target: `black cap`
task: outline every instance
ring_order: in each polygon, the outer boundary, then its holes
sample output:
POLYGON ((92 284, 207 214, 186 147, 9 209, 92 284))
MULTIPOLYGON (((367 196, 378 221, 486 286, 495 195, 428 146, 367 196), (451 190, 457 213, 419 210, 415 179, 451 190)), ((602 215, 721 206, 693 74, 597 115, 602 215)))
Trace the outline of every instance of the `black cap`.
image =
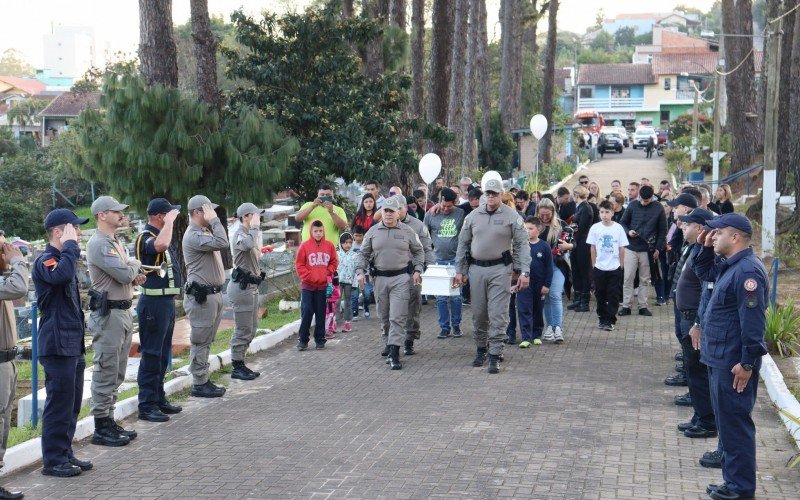
POLYGON ((706 222, 706 226, 715 229, 719 229, 727 227, 732 227, 745 233, 752 234, 752 226, 748 218, 740 214, 734 213, 728 213, 715 218, 706 222))
POLYGON ((713 212, 700 208, 696 208, 687 214, 682 215, 678 217, 679 221, 689 223, 706 224, 706 222, 714 218, 715 216, 713 212))
POLYGON ((67 209, 57 209, 48 213, 44 221, 45 229, 53 228, 61 225, 70 224, 74 226, 85 224, 89 221, 89 218, 80 218, 73 212, 67 209))
POLYGON ((173 210, 180 210, 182 206, 178 205, 173 205, 163 198, 155 198, 148 203, 147 210, 147 215, 155 215, 163 213, 167 213, 173 210))
POLYGON ((653 197, 654 193, 654 191, 652 187, 648 185, 645 185, 640 188, 639 194, 641 199, 649 199, 653 197))
POLYGON ((698 207, 698 202, 696 198, 692 195, 688 193, 682 193, 676 197, 672 200, 666 203, 671 207, 677 207, 678 205, 682 205, 694 209, 698 207))
POLYGON ((409 204, 416 204, 417 200, 412 196, 407 196, 406 199, 406 203, 409 204))

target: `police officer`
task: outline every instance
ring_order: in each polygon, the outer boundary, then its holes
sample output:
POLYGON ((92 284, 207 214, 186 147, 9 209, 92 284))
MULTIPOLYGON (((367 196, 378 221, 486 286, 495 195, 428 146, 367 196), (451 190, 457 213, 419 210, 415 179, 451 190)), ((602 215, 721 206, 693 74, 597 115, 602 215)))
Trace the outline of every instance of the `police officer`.
POLYGON ((221 320, 223 301, 221 293, 225 278, 222 259, 220 251, 228 248, 229 243, 223 225, 214 210, 218 205, 212 204, 208 198, 202 195, 196 195, 189 200, 188 206, 190 223, 183 237, 182 246, 187 272, 187 286, 184 301, 184 308, 189 318, 191 329, 190 371, 193 377, 193 388, 191 394, 196 397, 220 397, 224 395, 225 388, 213 384, 209 379, 209 364, 208 359, 211 345, 214 339, 221 320))
POLYGON ((87 243, 87 263, 92 284, 90 308, 92 312, 87 325, 93 334, 94 366, 92 377, 92 412, 95 418, 95 432, 92 439, 93 444, 109 446, 124 446, 137 436, 136 431, 127 431, 114 422, 113 411, 118 395, 118 387, 124 381, 130 347, 132 340, 133 324, 131 311, 134 285, 141 285, 146 278, 141 272, 139 261, 129 258, 126 250, 115 234, 117 229, 129 226, 123 212, 129 207, 108 196, 101 196, 91 205, 91 211, 97 222, 97 229, 87 243))
POLYGON ((524 290, 529 284, 530 255, 527 233, 522 219, 516 211, 502 203, 501 196, 504 191, 501 180, 491 179, 486 182, 484 188, 486 203, 473 211, 466 217, 460 234, 456 258, 457 270, 455 280, 457 284, 463 283, 467 274, 472 298, 473 324, 477 350, 472 366, 479 367, 484 365, 488 351, 490 362, 488 373, 499 373, 498 363, 501 359, 506 328, 509 321, 509 307, 512 273, 518 277, 517 285, 519 290, 524 290))
MULTIPOLYGON (((421 311, 422 300, 421 289, 421 283, 413 284, 413 274, 410 278, 409 291, 410 295, 408 315, 406 326, 406 338, 404 344, 404 355, 411 355, 415 354, 414 347, 414 341, 420 338, 420 326, 419 319, 421 311)), ((401 206, 398 211, 397 216, 400 222, 408 226, 417 234, 424 249, 425 256, 424 267, 426 267, 434 262, 435 258, 433 252, 432 242, 429 231, 422 221, 412 216, 408 216, 408 206, 406 202, 406 198, 401 195, 396 195, 401 206)))
POLYGON ((85 363, 84 330, 84 314, 82 310, 77 278, 78 264, 81 252, 78 243, 81 234, 79 226, 88 222, 89 218, 80 218, 67 209, 55 209, 47 215, 44 222, 49 241, 44 251, 34 262, 32 276, 40 315, 37 342, 39 360, 45 371, 45 387, 47 396, 42 415, 42 433, 41 442, 43 462, 42 474, 59 477, 72 477, 92 468, 92 462, 78 460, 73 453, 72 444, 83 395, 85 363))
POLYGON ((258 328, 258 289, 265 275, 260 269, 259 262, 261 241, 260 218, 264 211, 252 203, 244 203, 237 208, 237 215, 241 224, 232 238, 234 269, 227 291, 228 297, 232 304, 235 321, 235 326, 231 341, 231 356, 233 368, 231 378, 243 380, 253 380, 261 374, 246 367, 244 360, 246 352, 258 328))
POLYGON ((756 454, 755 427, 751 414, 756 400, 761 358, 767 351, 764 341, 767 300, 767 274, 763 264, 749 245, 752 233, 750 221, 740 214, 730 213, 706 222, 707 232, 702 233, 698 239, 704 243, 704 249, 695 257, 695 265, 698 275, 714 264, 714 252, 725 259, 719 266, 717 280, 699 327, 701 334, 701 359, 708 367, 711 398, 716 417, 722 456, 723 485, 709 485, 707 491, 713 499, 753 498, 756 485, 756 454))
POLYGON ((143 270, 146 276, 137 305, 141 357, 137 379, 139 387, 139 419, 155 422, 169 421, 169 415, 179 413, 183 408, 169 403, 164 392, 164 379, 170 357, 175 320, 175 297, 181 292, 181 273, 175 249, 171 244, 174 220, 179 216, 180 205, 173 205, 163 198, 157 198, 150 201, 147 208, 148 222, 135 241, 135 257, 146 266, 166 266, 166 274, 162 276, 158 270, 143 270))
POLYGON ((373 266, 375 275, 374 290, 378 310, 382 323, 382 332, 388 348, 388 361, 392 370, 400 370, 402 366, 399 360, 400 345, 404 342, 410 296, 410 283, 416 286, 420 284, 425 255, 417 234, 410 227, 398 221, 399 212, 406 203, 398 197, 391 197, 384 204, 382 221, 372 226, 365 236, 356 264, 359 286, 363 288, 365 281, 364 273, 373 266), (407 276, 412 275, 411 282, 407 276))
MULTIPOLYGON (((25 262, 19 249, 7 243, 2 236, 0 246, 0 272, 4 273, 9 270, 8 276, 0 276, 0 434, 0 467, 3 467, 3 460, 11 422, 11 417, 15 398, 17 374, 15 364, 17 335, 16 322, 12 300, 23 298, 27 295, 29 273, 25 262)), ((19 492, 11 492, 0 486, 0 498, 22 498, 23 494, 19 492)))

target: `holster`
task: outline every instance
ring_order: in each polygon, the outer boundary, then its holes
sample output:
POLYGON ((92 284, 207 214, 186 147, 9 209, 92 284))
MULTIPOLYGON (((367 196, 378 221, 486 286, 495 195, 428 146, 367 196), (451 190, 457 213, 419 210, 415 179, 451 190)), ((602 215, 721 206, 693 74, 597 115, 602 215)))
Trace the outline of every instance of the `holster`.
POLYGON ((101 291, 90 289, 88 293, 89 299, 89 307, 91 311, 98 311, 100 316, 104 317, 110 314, 110 308, 108 302, 108 291, 101 291))
POLYGON ((510 250, 507 250, 502 253, 501 257, 504 265, 511 265, 513 262, 513 258, 510 250))
POLYGON ((186 293, 192 295, 195 299, 198 304, 202 304, 206 302, 207 298, 207 292, 206 288, 194 282, 187 284, 186 293))

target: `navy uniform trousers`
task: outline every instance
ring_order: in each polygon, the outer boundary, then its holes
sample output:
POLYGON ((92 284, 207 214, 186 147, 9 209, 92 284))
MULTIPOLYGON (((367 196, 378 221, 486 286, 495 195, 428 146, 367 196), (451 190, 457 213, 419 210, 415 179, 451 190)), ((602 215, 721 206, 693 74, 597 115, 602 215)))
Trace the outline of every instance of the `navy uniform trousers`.
POLYGON ((38 358, 45 371, 45 384, 47 396, 42 415, 42 436, 41 440, 43 461, 44 467, 51 467, 66 463, 73 457, 72 445, 83 395, 85 360, 83 356, 42 356, 38 358))
POLYGON ((137 379, 139 387, 138 399, 140 411, 151 411, 167 401, 164 389, 164 381, 172 347, 172 341, 175 322, 175 297, 171 295, 163 296, 155 296, 141 295, 137 305, 137 316, 139 320, 139 331, 140 343, 139 350, 141 357, 137 379))

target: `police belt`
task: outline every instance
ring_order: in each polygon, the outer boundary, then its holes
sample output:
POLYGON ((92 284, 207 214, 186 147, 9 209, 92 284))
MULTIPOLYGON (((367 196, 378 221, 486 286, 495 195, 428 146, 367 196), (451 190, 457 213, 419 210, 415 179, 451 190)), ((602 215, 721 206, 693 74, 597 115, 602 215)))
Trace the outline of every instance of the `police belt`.
POLYGON ((475 265, 479 267, 491 267, 496 265, 505 264, 505 259, 501 257, 501 258, 490 260, 482 260, 472 259, 470 263, 471 265, 475 265))
POLYGON ((395 270, 375 270, 375 275, 382 277, 393 277, 398 276, 404 274, 410 274, 408 267, 395 270))
POLYGON ((126 310, 132 308, 132 300, 108 300, 107 303, 109 309, 119 309, 126 310))
POLYGON ((176 287, 171 288, 165 288, 161 289, 143 288, 141 293, 146 296, 167 296, 178 295, 181 291, 181 289, 176 287))
POLYGON ((694 321, 696 320, 698 311, 696 310, 685 310, 683 311, 679 311, 682 318, 683 319, 687 321, 694 321))
POLYGON ((14 360, 17 354, 17 350, 15 346, 14 348, 7 350, 0 350, 0 363, 8 362, 14 360))
MULTIPOLYGON (((203 285, 198 283, 194 283, 194 286, 203 289, 206 295, 210 295, 222 292, 223 287, 220 285, 203 285)), ((188 284, 187 287, 188 289, 188 284)))

